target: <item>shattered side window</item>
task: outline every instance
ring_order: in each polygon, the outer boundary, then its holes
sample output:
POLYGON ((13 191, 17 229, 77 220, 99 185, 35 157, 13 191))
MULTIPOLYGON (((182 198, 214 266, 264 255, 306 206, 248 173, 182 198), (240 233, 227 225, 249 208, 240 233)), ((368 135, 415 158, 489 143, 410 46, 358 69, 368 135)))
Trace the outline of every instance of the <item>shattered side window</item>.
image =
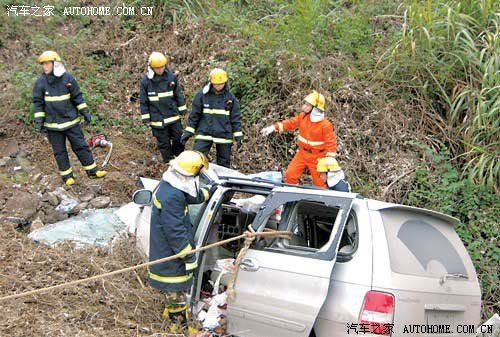
POLYGON ((275 193, 267 199, 252 225, 256 231, 271 231, 275 230, 292 232, 290 239, 278 238, 260 239, 254 247, 258 249, 273 250, 328 259, 334 257, 338 246, 340 237, 351 205, 351 199, 326 196, 305 195, 298 193, 275 193))

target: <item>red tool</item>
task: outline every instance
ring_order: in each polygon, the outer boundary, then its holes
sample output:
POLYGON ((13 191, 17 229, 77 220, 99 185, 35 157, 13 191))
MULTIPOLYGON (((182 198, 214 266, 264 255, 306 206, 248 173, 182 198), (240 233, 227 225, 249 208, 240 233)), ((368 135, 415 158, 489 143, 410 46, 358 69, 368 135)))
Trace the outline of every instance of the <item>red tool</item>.
POLYGON ((103 135, 99 135, 93 136, 89 141, 88 139, 87 143, 92 149, 98 147, 108 147, 110 148, 108 153, 106 157, 101 166, 104 167, 108 164, 110 158, 112 153, 113 145, 109 140, 108 142, 106 135, 102 134, 103 135))

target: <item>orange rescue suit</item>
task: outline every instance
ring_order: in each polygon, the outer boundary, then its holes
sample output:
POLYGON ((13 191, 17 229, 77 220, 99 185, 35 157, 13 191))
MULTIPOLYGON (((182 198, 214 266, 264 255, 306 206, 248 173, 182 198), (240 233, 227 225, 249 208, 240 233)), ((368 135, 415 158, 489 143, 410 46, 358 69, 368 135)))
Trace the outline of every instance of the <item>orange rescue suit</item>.
POLYGON ((336 137, 334 132, 334 128, 331 122, 325 119, 319 122, 311 122, 309 113, 301 112, 299 115, 287 120, 280 122, 274 124, 275 130, 281 132, 294 130, 298 128, 299 132, 298 142, 299 150, 290 163, 285 174, 285 182, 291 184, 298 184, 301 175, 307 167, 312 176, 313 184, 320 187, 326 188, 325 182, 321 179, 320 175, 317 171, 317 165, 318 159, 328 156, 336 156, 336 137))

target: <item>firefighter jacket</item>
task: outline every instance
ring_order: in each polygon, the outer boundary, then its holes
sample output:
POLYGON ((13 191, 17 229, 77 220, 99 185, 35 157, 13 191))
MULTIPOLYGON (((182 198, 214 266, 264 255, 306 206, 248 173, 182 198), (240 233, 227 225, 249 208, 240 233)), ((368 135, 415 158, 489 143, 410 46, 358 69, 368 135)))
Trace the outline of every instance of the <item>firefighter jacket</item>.
POLYGON ((146 74, 140 82, 140 104, 141 120, 144 122, 151 122, 151 128, 163 128, 167 125, 180 121, 180 114, 185 114, 187 110, 184 96, 180 85, 175 75, 166 68, 162 75, 155 74, 150 80, 146 74))
MULTIPOLYGON (((199 189, 196 198, 183 191, 174 187, 166 181, 162 180, 158 189, 153 198, 153 203, 150 226, 150 244, 149 259, 152 261, 177 254, 191 251, 194 247, 192 225, 189 219, 187 205, 192 204, 201 203, 209 199, 209 193, 206 188, 199 189)), ((197 267, 196 259, 190 259, 194 254, 186 259, 177 259, 150 266, 148 274, 151 286, 164 291, 181 291, 189 289, 192 283, 192 271, 197 267)))
POLYGON ((300 150, 311 153, 324 154, 320 157, 327 156, 336 156, 336 137, 334 132, 334 128, 331 122, 326 119, 315 123, 310 121, 310 114, 302 112, 298 115, 287 120, 280 122, 274 124, 275 130, 281 132, 299 129, 298 144, 300 150))
POLYGON ((34 112, 35 122, 39 124, 43 123, 44 127, 50 130, 59 131, 66 130, 80 123, 79 113, 84 115, 89 113, 87 105, 84 101, 83 96, 75 79, 70 73, 64 72, 59 78, 52 73, 48 75, 44 73, 36 80, 33 92, 34 112))
POLYGON ((240 108, 238 102, 234 95, 228 89, 227 83, 221 92, 217 94, 211 84, 207 84, 203 89, 196 94, 192 104, 192 110, 185 131, 193 134, 196 133, 195 140, 201 140, 212 141, 217 144, 231 144, 234 138, 244 137, 241 129, 240 108))

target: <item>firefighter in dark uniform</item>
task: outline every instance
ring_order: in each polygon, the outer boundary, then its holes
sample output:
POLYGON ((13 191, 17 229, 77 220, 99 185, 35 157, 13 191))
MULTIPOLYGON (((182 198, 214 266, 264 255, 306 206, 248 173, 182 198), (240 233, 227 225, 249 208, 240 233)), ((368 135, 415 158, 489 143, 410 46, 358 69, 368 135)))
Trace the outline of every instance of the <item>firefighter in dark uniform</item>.
MULTIPOLYGON (((169 163, 169 169, 164 173, 158 189, 153 198, 153 204, 150 225, 150 242, 149 259, 152 261, 177 254, 191 251, 194 246, 194 235, 188 213, 188 204, 202 203, 208 200, 215 186, 210 191, 205 188, 199 188, 199 174, 208 167, 208 161, 202 153, 194 151, 185 151, 169 163)), ((193 271, 197 267, 196 254, 191 254, 182 259, 178 259, 154 265, 149 268, 148 276, 151 286, 165 292, 165 308, 162 316, 171 320, 172 324, 170 328, 171 333, 179 332, 179 324, 185 324, 188 317, 187 292, 192 285, 193 271)), ((194 327, 188 327, 191 333, 195 332, 194 327)))
POLYGON ((83 100, 83 96, 74 77, 66 71, 58 54, 53 51, 44 51, 37 60, 43 66, 43 74, 36 80, 33 91, 34 113, 35 123, 38 131, 47 133, 48 139, 52 146, 55 158, 62 178, 66 185, 70 186, 75 183, 72 168, 70 163, 66 146, 66 139, 68 139, 83 168, 90 177, 100 178, 106 176, 106 171, 98 170, 89 147, 85 141, 82 131, 79 125, 81 120, 80 113, 88 125, 91 120, 87 105, 83 100))
POLYGON ((196 95, 192 104, 192 110, 185 130, 182 136, 181 141, 185 144, 189 138, 196 134, 193 150, 201 152, 207 156, 213 143, 215 143, 217 152, 216 159, 217 164, 229 168, 233 139, 236 141, 237 149, 240 149, 243 136, 240 117, 240 110, 238 102, 235 97, 229 90, 227 83, 228 77, 226 72, 222 69, 216 68, 210 72, 209 83, 200 91, 196 95))
POLYGON ((156 139, 164 162, 167 163, 184 150, 184 146, 180 141, 182 130, 181 119, 180 114, 184 115, 187 112, 185 100, 181 87, 176 77, 166 66, 168 63, 166 56, 158 52, 153 52, 149 58, 148 72, 143 78, 140 83, 140 104, 141 118, 144 123, 151 126, 153 135, 156 139))

